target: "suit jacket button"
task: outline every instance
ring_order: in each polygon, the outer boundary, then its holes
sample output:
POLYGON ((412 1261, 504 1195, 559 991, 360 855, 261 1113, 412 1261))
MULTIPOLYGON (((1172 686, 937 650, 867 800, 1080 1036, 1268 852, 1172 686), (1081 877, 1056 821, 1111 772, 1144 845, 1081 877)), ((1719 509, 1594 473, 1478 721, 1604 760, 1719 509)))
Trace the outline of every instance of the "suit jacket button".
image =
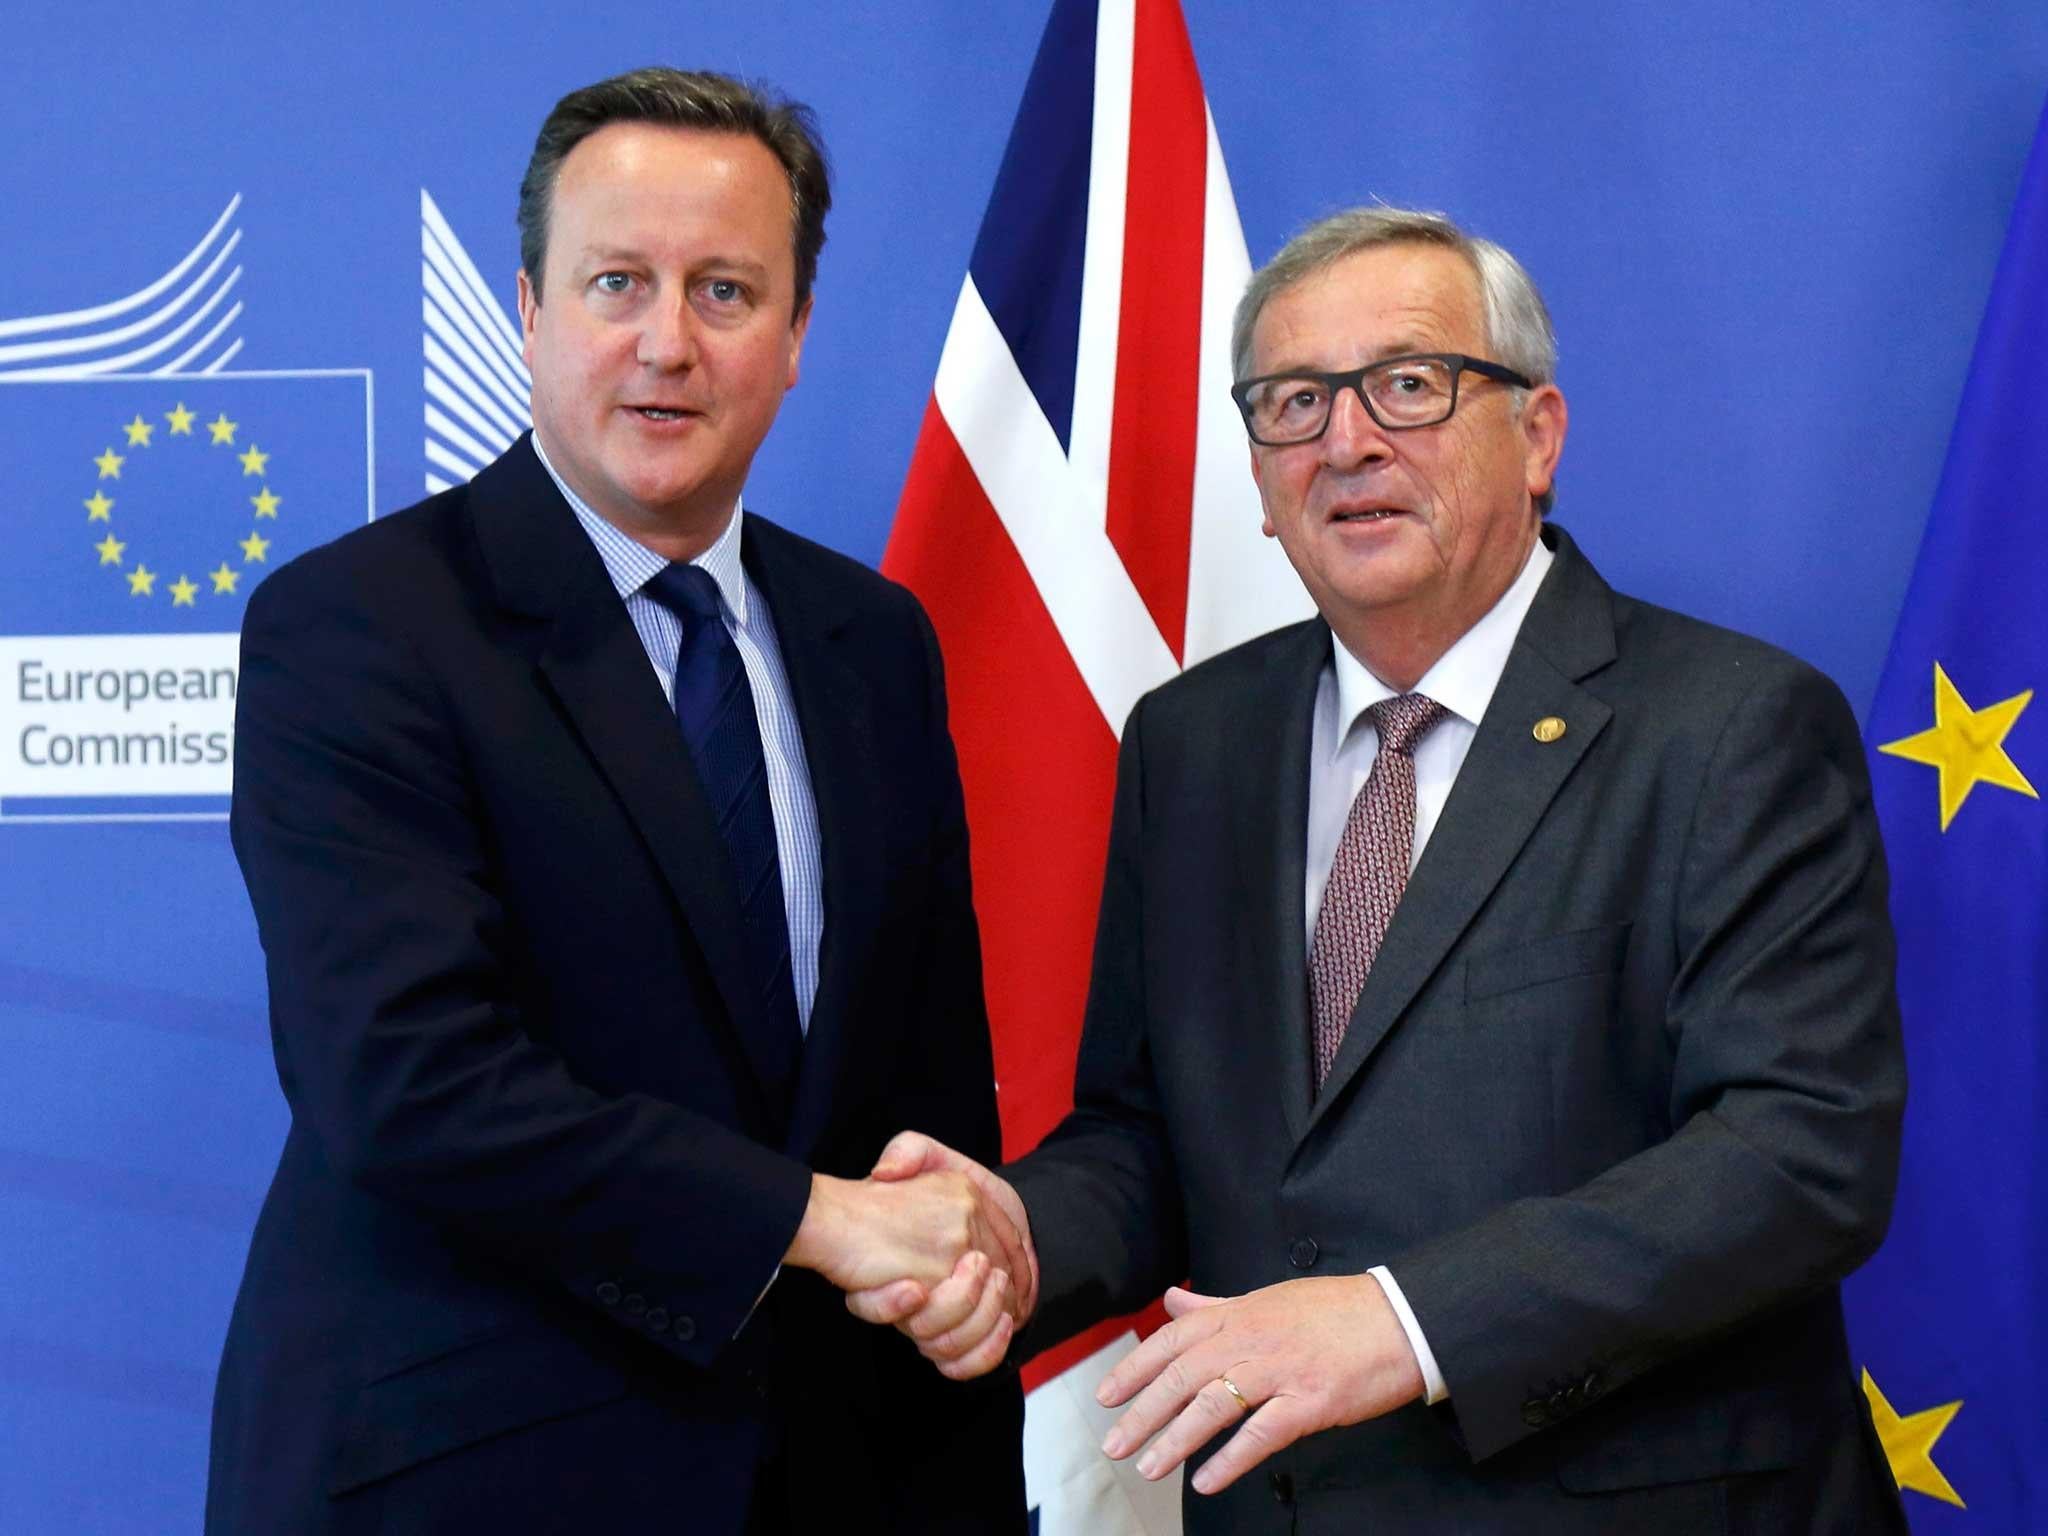
POLYGON ((1289 1252, 1290 1265, 1298 1269, 1309 1269, 1317 1262, 1319 1251, 1317 1243, 1311 1238, 1304 1237, 1296 1240, 1291 1246, 1289 1252))
POLYGON ((1552 1417, 1551 1407, 1544 1399, 1532 1398, 1522 1405, 1521 1413, 1524 1423, 1533 1428, 1543 1428, 1548 1426, 1552 1417))
POLYGON ((1293 1502, 1295 1495, 1295 1485, 1291 1474, 1283 1471, 1275 1471, 1269 1475, 1269 1484, 1276 1501, 1284 1504, 1293 1502))
POLYGON ((1598 1393, 1600 1386, 1600 1378, 1597 1371, 1589 1370, 1579 1384, 1579 1388, 1585 1400, 1590 1402, 1598 1393))
POLYGON ((646 1303, 644 1297, 637 1293, 631 1293, 625 1297, 623 1305, 629 1315, 637 1318, 646 1311, 646 1303))
POLYGON ((599 1284, 596 1289, 597 1298, 606 1306, 612 1306, 617 1305, 621 1298, 621 1289, 615 1282, 607 1281, 599 1284))
POLYGON ((693 1319, 686 1315, 681 1315, 674 1320, 672 1331, 678 1339, 687 1342, 694 1339, 696 1332, 696 1327, 693 1319))
POLYGON ((664 1308, 657 1306, 648 1310, 644 1320, 646 1325, 652 1332, 665 1332, 669 1325, 669 1315, 664 1308))

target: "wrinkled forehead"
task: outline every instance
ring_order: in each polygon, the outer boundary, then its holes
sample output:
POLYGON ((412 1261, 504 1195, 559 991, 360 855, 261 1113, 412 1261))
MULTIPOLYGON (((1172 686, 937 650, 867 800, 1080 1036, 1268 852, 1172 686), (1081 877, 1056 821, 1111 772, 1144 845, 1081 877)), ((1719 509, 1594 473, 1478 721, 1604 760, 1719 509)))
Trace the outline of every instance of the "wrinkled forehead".
POLYGON ((1275 291, 1259 314, 1251 335, 1252 371, 1260 374, 1297 366, 1332 370, 1410 351, 1486 351, 1484 304, 1478 270, 1463 252, 1451 247, 1414 240, 1371 246, 1314 269, 1275 291))

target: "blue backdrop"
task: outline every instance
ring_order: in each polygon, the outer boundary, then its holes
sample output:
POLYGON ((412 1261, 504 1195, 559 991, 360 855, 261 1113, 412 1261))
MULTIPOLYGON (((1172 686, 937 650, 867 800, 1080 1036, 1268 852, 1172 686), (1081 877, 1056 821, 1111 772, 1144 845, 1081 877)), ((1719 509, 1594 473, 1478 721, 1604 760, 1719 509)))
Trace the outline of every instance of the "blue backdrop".
MULTIPOLYGON (((790 4, 571 15, 560 7, 364 4, 310 17, 272 6, 31 8, 0 31, 0 375, 0 509, 12 558, 0 573, 1 728, 20 738, 24 659, 108 676, 169 666, 173 698, 97 704, 124 716, 205 712, 184 637, 227 633, 263 563, 242 541, 272 537, 275 558, 424 491, 420 193, 427 191, 508 310, 516 262, 513 193, 541 115, 563 90, 653 60, 769 78, 818 108, 838 177, 803 378, 757 467, 749 501, 865 560, 878 560, 978 222, 1045 14, 1040 3, 790 4), (235 230, 240 241, 187 308, 213 307, 170 351, 284 379, 139 386, 136 442, 122 385, 62 386, 28 378, 55 326, 7 323, 92 309, 151 286, 198 246, 238 195, 229 223, 165 298, 63 332, 104 338, 195 283, 235 230), (160 511, 180 475, 212 487, 203 527, 160 511), (164 586, 137 595, 127 581, 145 554, 164 586), (187 404, 201 413, 189 448, 170 418, 187 404), (205 436, 218 411, 238 429, 228 443, 205 436)), ((2035 0, 1936 8, 1917 3, 1621 7, 1564 0, 1530 8, 1467 0, 1416 8, 1182 0, 1255 261, 1308 216, 1369 197, 1441 207, 1521 254, 1553 305, 1573 418, 1556 511, 1616 585, 1778 641, 1836 676, 1860 711, 1871 698, 1935 485, 1977 323, 2048 78, 2048 11, 2035 0)), ((223 826, 216 820, 49 820, 18 781, 0 795, 0 1528, 13 1532, 196 1530, 212 1374, 247 1236, 284 1127, 263 1012, 262 964, 223 826)), ((152 814, 214 811, 202 773, 152 814)), ((66 782, 82 815, 105 812, 84 778, 66 782)))

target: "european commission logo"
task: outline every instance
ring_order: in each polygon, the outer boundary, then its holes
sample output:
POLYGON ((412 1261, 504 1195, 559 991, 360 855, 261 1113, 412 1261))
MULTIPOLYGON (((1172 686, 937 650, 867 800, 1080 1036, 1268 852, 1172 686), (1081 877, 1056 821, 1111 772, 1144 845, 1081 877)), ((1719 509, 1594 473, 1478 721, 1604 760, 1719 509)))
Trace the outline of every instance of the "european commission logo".
POLYGON ((426 489, 432 494, 466 482, 506 450, 530 425, 531 376, 523 359, 521 331, 497 299, 430 193, 421 190, 426 489))
POLYGON ((0 494, 7 497, 11 556, 0 579, 0 821, 210 819, 225 816, 230 789, 239 625, 248 593, 270 567, 365 522, 373 514, 372 379, 366 370, 227 371, 238 351, 235 199, 200 244, 159 279, 121 300, 69 313, 0 321, 0 494))

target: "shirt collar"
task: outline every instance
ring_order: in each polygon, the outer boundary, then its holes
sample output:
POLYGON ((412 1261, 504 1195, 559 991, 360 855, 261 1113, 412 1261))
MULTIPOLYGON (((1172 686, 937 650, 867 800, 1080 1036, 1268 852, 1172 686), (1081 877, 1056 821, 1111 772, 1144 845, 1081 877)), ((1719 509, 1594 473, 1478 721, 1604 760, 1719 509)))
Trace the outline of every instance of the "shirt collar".
MULTIPOLYGON (((1434 700, 1476 728, 1498 684, 1519 629, 1554 557, 1539 535, 1515 580, 1483 617, 1465 632, 1426 672, 1412 690, 1434 700)), ((1339 640, 1332 646, 1338 703, 1338 743, 1347 738, 1364 710, 1397 694, 1377 678, 1339 640)))
MULTIPOLYGON (((536 431, 531 439, 534 452, 592 542, 620 598, 630 597, 671 562, 642 544, 594 511, 569 485, 551 463, 536 431)), ((747 624, 747 596, 742 563, 742 507, 736 502, 732 515, 714 543, 689 563, 707 570, 716 583, 726 607, 741 628, 747 624)))

